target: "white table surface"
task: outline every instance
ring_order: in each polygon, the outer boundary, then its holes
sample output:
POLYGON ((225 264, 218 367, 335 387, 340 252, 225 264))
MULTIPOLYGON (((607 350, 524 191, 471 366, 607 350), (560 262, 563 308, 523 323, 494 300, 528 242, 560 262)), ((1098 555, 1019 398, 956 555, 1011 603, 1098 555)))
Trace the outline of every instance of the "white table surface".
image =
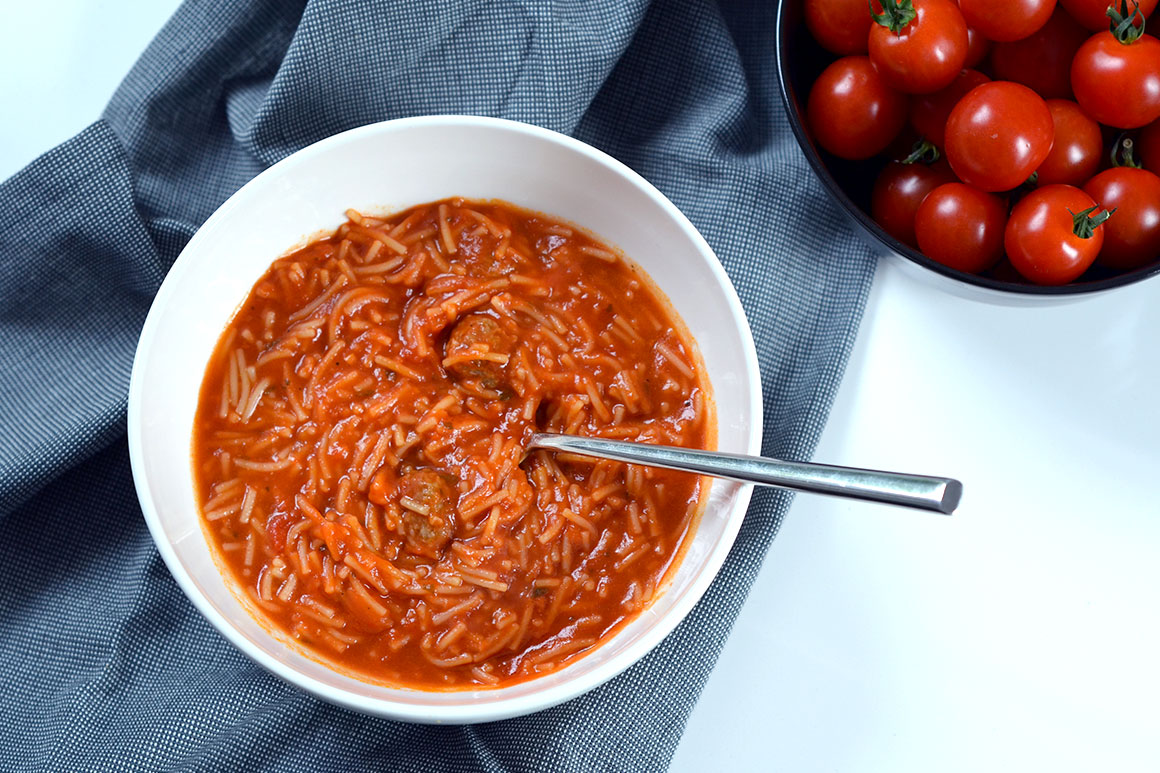
MULTIPOLYGON (((728 770, 831 771, 1158 770, 1160 761, 1160 508, 1152 492, 1160 472, 1160 279, 1070 304, 1020 308, 967 299, 945 292, 897 260, 880 266, 851 361, 815 458, 827 462, 959 476, 965 483, 964 505, 952 519, 805 496, 794 504, 676 753, 673 771, 728 770)), ((94 120, 131 64, 178 4, 173 0, 49 0, 39 3, 6 3, 0 46, 0 180, 94 120)))

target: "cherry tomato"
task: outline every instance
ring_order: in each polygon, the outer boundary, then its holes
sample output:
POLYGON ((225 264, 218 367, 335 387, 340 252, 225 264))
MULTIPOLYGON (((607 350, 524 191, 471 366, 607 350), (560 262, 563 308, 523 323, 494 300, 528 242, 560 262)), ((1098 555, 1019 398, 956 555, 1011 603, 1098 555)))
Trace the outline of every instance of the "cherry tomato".
POLYGON ((977 31, 968 26, 968 50, 963 65, 965 69, 977 68, 986 58, 991 49, 991 43, 987 38, 977 31))
POLYGON ((862 54, 867 52, 869 30, 872 23, 869 6, 867 0, 804 0, 804 19, 808 29, 822 47, 839 56, 862 54))
POLYGON ((1048 20, 1056 6, 1056 0, 959 0, 961 11, 968 25, 992 41, 1001 42, 1020 40, 1038 31, 1048 20))
POLYGON ((1075 53, 1091 34, 1061 9, 1057 9, 1042 28, 1025 39, 995 45, 991 54, 991 64, 996 79, 1014 81, 1027 85, 1046 99, 1072 97, 1070 65, 1075 53))
POLYGON ((1140 127, 1160 118, 1160 41, 1148 34, 1139 34, 1129 29, 1123 42, 1109 31, 1099 32, 1089 38, 1076 53, 1071 65, 1070 76, 1076 100, 1092 118, 1106 125, 1123 129, 1140 127))
POLYGON ((1103 143, 1101 129, 1075 102, 1059 99, 1048 99, 1046 103, 1053 119, 1054 131, 1054 142, 1048 155, 1037 169, 1039 185, 1058 184, 1081 186, 1099 170, 1103 157, 1103 143))
POLYGON ((951 112, 946 125, 946 154, 952 168, 959 179, 984 191, 1002 191, 1014 188, 1022 183, 1039 167, 1050 151, 1053 140, 1053 126, 1051 114, 1044 100, 1027 87, 1013 82, 996 81, 978 86, 961 99, 951 112))
POLYGON ((926 256, 945 265, 969 273, 978 273, 993 267, 1003 255, 1003 237, 1006 220, 1006 205, 1000 197, 958 182, 952 182, 940 186, 929 193, 918 207, 915 219, 915 232, 919 247, 926 256))
MULTIPOLYGON (((968 25, 968 51, 963 65, 964 69, 975 69, 985 60, 991 49, 991 41, 979 32, 968 25)), ((960 0, 955 0, 957 5, 961 6, 960 0)))
POLYGON ((1147 126, 1141 131, 1136 143, 1136 152, 1143 167, 1155 173, 1160 175, 1160 119, 1147 126))
POLYGON ((1103 227, 1105 241, 1097 259, 1102 265, 1115 269, 1124 270, 1137 268, 1160 258, 1160 177, 1144 169, 1125 167, 1116 167, 1104 171, 1092 178, 1083 186, 1083 190, 1107 211, 1114 210, 1114 214, 1103 227))
POLYGON ((1088 194, 1078 188, 1066 185, 1049 185, 1034 190, 1017 203, 1012 210, 1004 234, 1004 243, 1009 260, 1026 279, 1041 285, 1062 285, 1075 280, 1087 270, 1095 260, 1104 242, 1104 228, 1100 225, 1106 217, 1106 212, 1096 213, 1097 204, 1088 194))
MULTIPOLYGON (((1109 6, 1119 7, 1121 0, 1059 0, 1059 4, 1081 25, 1089 31, 1097 31, 1109 29, 1109 21, 1106 11, 1109 6)), ((1141 13, 1145 17, 1150 16, 1157 4, 1157 0, 1140 0, 1139 4, 1141 13)), ((1129 5, 1134 5, 1134 1, 1129 5)))
POLYGON ((932 94, 915 96, 911 102, 909 117, 910 124, 920 135, 940 149, 945 147, 945 129, 948 117, 961 98, 976 87, 990 81, 989 77, 975 70, 966 69, 962 71, 949 86, 932 94))
POLYGON ((918 209, 927 194, 941 185, 954 181, 954 176, 947 167, 919 162, 912 163, 892 162, 884 168, 877 178, 871 193, 871 213, 874 220, 889 234, 900 241, 913 247, 918 247, 915 231, 915 217, 918 209))
POLYGON ((888 84, 898 90, 909 93, 930 93, 948 86, 963 68, 968 46, 967 27, 959 8, 950 0, 887 0, 883 7, 883 13, 875 16, 868 38, 869 56, 888 84))
POLYGON ((824 70, 812 86, 807 103, 807 120, 814 138, 824 149, 841 158, 855 160, 868 158, 883 150, 901 130, 906 120, 908 98, 887 86, 866 56, 850 56, 837 60, 824 70))

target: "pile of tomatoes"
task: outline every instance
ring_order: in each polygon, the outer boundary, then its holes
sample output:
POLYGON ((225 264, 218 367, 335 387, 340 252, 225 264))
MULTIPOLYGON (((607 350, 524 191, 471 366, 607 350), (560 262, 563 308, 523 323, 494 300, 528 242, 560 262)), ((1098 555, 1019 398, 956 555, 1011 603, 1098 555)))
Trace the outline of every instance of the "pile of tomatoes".
POLYGON ((819 44, 837 57, 813 82, 807 102, 807 124, 817 145, 837 157, 853 161, 889 157, 871 190, 871 214, 886 232, 934 260, 962 271, 1049 285, 1072 283, 1096 264, 1104 271, 1127 271, 1160 260, 1160 41, 1145 29, 1158 0, 1004 0, 803 0, 806 24, 819 44))

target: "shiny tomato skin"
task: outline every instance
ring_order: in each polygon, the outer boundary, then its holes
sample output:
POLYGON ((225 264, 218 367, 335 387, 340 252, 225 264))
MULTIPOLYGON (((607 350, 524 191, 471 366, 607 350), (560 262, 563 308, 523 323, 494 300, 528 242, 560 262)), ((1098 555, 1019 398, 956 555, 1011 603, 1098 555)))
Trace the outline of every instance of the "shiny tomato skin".
POLYGON ((951 112, 946 125, 946 154, 952 168, 961 181, 990 192, 1010 190, 1023 183, 1049 154, 1053 141, 1053 125, 1050 111, 1044 100, 1026 86, 1008 81, 995 81, 978 86, 961 99, 951 112))
POLYGON ((992 48, 991 42, 987 38, 977 31, 968 26, 968 49, 966 57, 963 64, 964 69, 972 69, 976 68, 986 59, 992 48))
MULTIPOLYGON (((968 50, 963 65, 963 69, 976 69, 986 59, 992 48, 992 42, 982 34, 968 25, 968 50)), ((961 0, 955 0, 957 5, 961 8, 961 0)))
POLYGON ((1090 267, 1099 253, 1104 241, 1104 226, 1097 226, 1089 238, 1075 236, 1073 215, 1094 206, 1096 202, 1082 190, 1069 185, 1049 185, 1034 190, 1018 202, 1012 210, 1004 234, 1004 244, 1009 260, 1023 277, 1034 283, 1044 285, 1062 285, 1074 281, 1090 267))
POLYGON ((804 0, 804 19, 807 27, 817 42, 825 49, 839 56, 866 54, 868 49, 868 36, 872 20, 868 3, 864 0, 804 0))
POLYGON ((1080 187, 1099 171, 1103 158, 1103 138, 1099 124, 1092 119, 1073 101, 1060 99, 1048 99, 1047 104, 1052 116, 1054 129, 1054 142, 1048 155, 1037 169, 1039 185, 1064 184, 1080 187))
POLYGON ((1160 174, 1160 119, 1142 129, 1136 141, 1136 155, 1142 166, 1156 174, 1160 174))
POLYGON ((872 24, 868 39, 869 56, 888 84, 895 89, 908 93, 929 93, 940 90, 951 83, 963 68, 968 48, 967 27, 958 6, 950 0, 912 0, 917 16, 897 34, 881 24, 872 24))
POLYGON ((1061 9, 1057 9, 1042 28, 1028 37, 1021 40, 996 44, 991 51, 991 65, 995 79, 1019 82, 1034 90, 1045 99, 1072 97, 1070 65, 1075 54, 1091 34, 1061 9))
POLYGON ((1056 0, 959 0, 959 4, 967 24, 992 41, 1003 42, 1018 40, 1028 37, 1040 29, 1048 20, 1056 6, 1056 0))
MULTIPOLYGON (((1109 29, 1109 19, 1106 14, 1107 8, 1113 3, 1118 10, 1120 6, 1120 0, 1059 0, 1059 4, 1083 27, 1091 32, 1109 29)), ((1157 0, 1140 0, 1139 5, 1143 16, 1149 17, 1157 6, 1157 0)), ((1129 1, 1129 12, 1133 7, 1133 2, 1129 1)))
POLYGON ((807 120, 815 141, 832 154, 845 159, 858 160, 871 157, 886 148, 904 126, 907 113, 907 97, 888 87, 866 56, 850 56, 837 60, 824 70, 812 86, 807 103, 807 120))
POLYGON ((1116 210, 1103 226, 1104 242, 1098 258, 1099 263, 1112 269, 1129 270, 1148 264, 1160 258, 1160 177, 1148 170, 1126 167, 1116 167, 1102 172, 1091 179, 1083 186, 1083 190, 1106 210, 1116 210))
POLYGON ((913 247, 918 245, 915 233, 915 215, 926 195, 936 188, 955 179, 948 167, 918 163, 905 164, 893 161, 883 169, 876 180, 871 193, 871 213, 874 220, 889 234, 901 242, 913 247))
POLYGON ((991 80, 988 76, 976 70, 964 69, 949 86, 937 92, 913 97, 910 104, 909 121, 911 126, 925 139, 941 149, 945 148, 945 129, 948 117, 961 98, 978 86, 991 80))
POLYGON ((1072 87, 1076 100, 1092 118, 1111 127, 1125 129, 1141 127, 1160 118, 1160 40, 1146 33, 1129 44, 1120 43, 1108 30, 1092 36, 1082 45, 1073 58, 1070 73, 1072 87))
POLYGON ((1003 237, 1007 214, 1005 202, 999 197, 956 181, 939 186, 928 194, 917 209, 915 220, 915 231, 919 247, 923 254, 935 261, 967 273, 979 273, 993 267, 1003 255, 1003 237))

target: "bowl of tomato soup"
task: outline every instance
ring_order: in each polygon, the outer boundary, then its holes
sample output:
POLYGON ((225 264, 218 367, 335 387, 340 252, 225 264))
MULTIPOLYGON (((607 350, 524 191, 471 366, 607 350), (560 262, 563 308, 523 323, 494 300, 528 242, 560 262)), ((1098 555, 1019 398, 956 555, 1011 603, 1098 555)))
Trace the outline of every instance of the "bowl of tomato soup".
POLYGON ((674 205, 627 167, 585 144, 543 129, 497 119, 445 116, 392 121, 352 130, 310 146, 267 170, 231 197, 194 236, 167 276, 142 330, 130 388, 129 435, 134 476, 145 517, 165 562, 191 601, 236 647, 275 674, 321 698, 368 713, 414 722, 479 722, 529 713, 577 696, 624 671, 664 638, 700 598, 725 558, 747 509, 749 487, 672 472, 522 449, 531 433, 542 430, 757 454, 761 435, 760 379, 750 331, 736 294, 711 249, 674 205))

